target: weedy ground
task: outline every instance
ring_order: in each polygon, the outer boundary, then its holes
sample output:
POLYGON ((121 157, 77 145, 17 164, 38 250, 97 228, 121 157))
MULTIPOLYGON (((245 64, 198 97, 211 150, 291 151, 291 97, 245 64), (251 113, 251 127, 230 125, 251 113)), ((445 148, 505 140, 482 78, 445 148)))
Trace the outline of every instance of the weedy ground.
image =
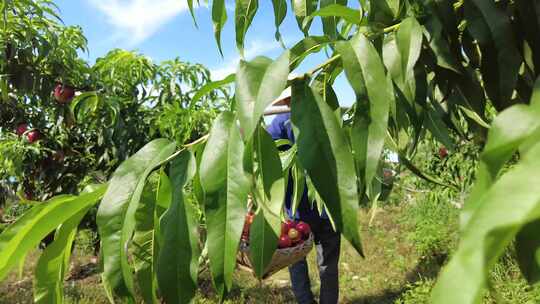
MULTIPOLYGON (((377 304, 413 304, 428 303, 430 291, 440 270, 457 244, 457 227, 458 211, 452 204, 431 199, 434 197, 421 192, 396 196, 393 200, 377 209, 376 215, 369 226, 372 214, 369 208, 362 208, 359 215, 362 224, 361 231, 366 258, 359 257, 347 242, 343 240, 340 264, 340 303, 377 304)), ((89 237, 84 231, 79 236, 69 276, 65 283, 66 303, 108 303, 101 286, 97 267, 92 260, 89 237)), ((239 270, 235 275, 235 285, 226 303, 295 303, 289 284, 288 272, 283 270, 261 283, 250 274, 239 270)), ((540 299, 540 288, 533 289, 524 282, 510 250, 491 273, 492 283, 492 291, 486 294, 484 303, 495 303, 495 299, 502 299, 509 303, 537 303, 540 299)), ((37 251, 28 256, 22 268, 22 276, 14 272, 0 286, 0 303, 32 303, 32 270, 38 256, 37 251)), ((200 283, 201 291, 196 295, 195 303, 213 304, 219 302, 213 293, 208 274, 202 274, 200 283)), ((314 252, 308 256, 314 294, 318 293, 319 285, 314 252)))

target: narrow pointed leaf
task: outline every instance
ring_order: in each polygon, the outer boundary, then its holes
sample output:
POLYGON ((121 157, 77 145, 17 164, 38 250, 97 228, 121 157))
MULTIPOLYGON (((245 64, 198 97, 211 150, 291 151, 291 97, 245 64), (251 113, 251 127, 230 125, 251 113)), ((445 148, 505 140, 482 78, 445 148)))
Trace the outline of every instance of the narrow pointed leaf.
MULTIPOLYGON (((311 15, 312 18, 315 15, 322 16, 323 31, 325 34, 335 40, 337 36, 338 31, 337 30, 339 20, 342 16, 334 14, 341 10, 345 11, 340 15, 347 15, 346 10, 355 10, 346 7, 348 0, 320 0, 320 9, 317 14, 317 12, 311 15), (326 16, 323 16, 325 12, 320 12, 324 10, 328 10, 328 7, 330 7, 330 15, 326 16), (335 5, 340 5, 336 10, 331 8, 335 5)), ((358 13, 358 19, 362 17, 359 11, 358 13)))
POLYGON ((493 122, 488 137, 488 141, 480 157, 480 162, 476 178, 476 182, 471 190, 468 201, 461 215, 461 223, 464 228, 467 224, 469 219, 479 205, 481 198, 493 183, 498 175, 503 166, 526 140, 532 135, 540 124, 537 113, 531 107, 524 105, 516 105, 498 115, 493 122))
POLYGON ((254 218, 253 222, 250 228, 250 258, 253 265, 253 269, 257 277, 262 278, 267 266, 271 261, 274 252, 277 247, 278 236, 276 234, 272 226, 268 221, 268 217, 264 215, 266 213, 262 209, 254 218))
POLYGON ((187 0, 188 5, 190 13, 194 23, 195 27, 198 27, 195 16, 194 12, 193 1, 194 0, 187 0))
POLYGON ((54 241, 43 251, 37 263, 35 270, 35 275, 33 287, 34 295, 34 303, 41 303, 45 304, 52 303, 63 303, 64 293, 64 283, 65 275, 68 270, 71 253, 72 244, 76 234, 78 225, 91 206, 91 205, 83 209, 60 225, 56 232, 54 241))
POLYGON ((423 36, 421 26, 415 18, 409 17, 402 22, 395 36, 395 39, 387 39, 383 51, 384 63, 388 70, 394 81, 410 104, 414 104, 416 87, 415 78, 414 67, 419 57, 421 49, 423 36))
POLYGON ((207 247, 213 281, 219 297, 223 298, 226 292, 232 285, 232 274, 236 261, 236 255, 241 234, 246 210, 247 196, 249 189, 249 181, 244 174, 244 147, 233 114, 229 112, 224 112, 214 121, 202 158, 200 168, 200 181, 205 193, 205 208, 207 224, 207 247))
POLYGON ((0 235, 0 280, 4 278, 13 267, 16 267, 19 261, 24 258, 29 250, 37 246, 42 239, 64 222, 86 208, 96 203, 104 195, 107 185, 99 186, 94 192, 82 194, 77 197, 64 195, 55 197, 44 203, 36 205, 3 231, 0 235))
POLYGON ((257 11, 258 7, 258 0, 236 0, 235 15, 236 40, 237 48, 243 56, 244 48, 244 42, 247 31, 250 26, 257 11))
POLYGON ((192 105, 196 104, 202 97, 214 90, 229 84, 235 81, 236 76, 233 72, 233 74, 230 74, 221 80, 210 82, 201 87, 193 97, 192 96, 191 103, 192 105))
POLYGON ((273 7, 274 11, 275 23, 276 30, 275 35, 276 40, 281 41, 281 34, 279 30, 280 25, 281 25, 285 18, 287 14, 287 5, 286 0, 272 0, 273 7))
POLYGON ((290 50, 290 70, 292 71, 296 69, 305 58, 309 55, 313 53, 319 52, 324 46, 328 45, 331 41, 328 36, 308 36, 303 39, 294 45, 290 50))
POLYGON ((291 0, 291 5, 295 15, 299 28, 303 31, 306 36, 308 36, 308 32, 311 25, 311 21, 307 22, 307 24, 304 24, 304 20, 310 16, 317 8, 318 2, 317 0, 291 0))
POLYGON ((497 109, 501 110, 510 105, 510 99, 516 84, 519 68, 521 61, 521 57, 517 48, 510 18, 503 9, 499 8, 493 1, 472 0, 465 3, 465 18, 467 21, 467 29, 479 44, 482 52, 482 59, 481 70, 483 78, 483 83, 487 93, 497 109))
POLYGON ((200 251, 198 240, 198 222, 195 206, 184 198, 184 186, 193 178, 196 168, 196 163, 192 153, 185 149, 176 159, 171 162, 170 168, 171 184, 173 191, 171 205, 160 219, 160 232, 163 243, 160 249, 156 272, 161 293, 166 303, 190 303, 195 294, 197 287, 198 266, 200 251))
POLYGON ((102 276, 104 285, 107 293, 110 298, 115 295, 121 298, 132 299, 134 294, 133 283, 133 276, 126 252, 135 227, 135 215, 148 175, 175 151, 175 144, 165 139, 156 139, 146 145, 135 154, 121 164, 115 172, 109 184, 110 186, 102 201, 98 210, 97 219, 98 228, 101 239, 101 247, 104 259, 103 263, 104 269, 102 276))
POLYGON ((256 132, 256 141, 255 145, 256 149, 259 170, 263 192, 257 203, 264 205, 264 208, 258 213, 250 230, 250 255, 254 270, 257 277, 262 278, 265 270, 270 262, 277 246, 277 242, 280 234, 281 226, 280 216, 283 205, 285 192, 285 183, 278 151, 271 137, 264 128, 259 127, 256 132))
POLYGON ((355 119, 355 125, 351 134, 352 145, 360 148, 354 150, 355 157, 363 175, 366 185, 370 184, 375 175, 384 145, 389 115, 390 105, 394 103, 394 95, 392 83, 387 76, 382 62, 375 48, 364 35, 359 34, 350 41, 337 43, 336 48, 342 57, 347 78, 353 87, 357 98, 357 113, 355 119))
POLYGON ((215 37, 218 48, 221 55, 223 56, 223 53, 221 43, 221 33, 224 26, 227 20, 227 11, 225 5, 225 0, 213 0, 212 3, 212 18, 215 37))
POLYGON ((133 259, 133 266, 140 293, 146 304, 158 303, 156 292, 157 290, 157 285, 154 274, 155 270, 154 256, 154 251, 156 239, 154 233, 157 225, 155 225, 155 218, 157 194, 159 186, 159 176, 156 174, 151 175, 143 191, 139 206, 135 215, 136 222, 131 251, 133 259))
POLYGON ((359 202, 354 164, 350 147, 344 132, 331 109, 314 90, 310 88, 306 80, 295 80, 292 85, 292 100, 291 119, 298 149, 298 158, 302 166, 306 171, 326 205, 327 209, 334 220, 337 231, 338 229, 360 254, 362 252, 358 228, 358 222, 357 215, 359 202))
MULTIPOLYGON (((271 212, 277 217, 278 223, 284 201, 285 191, 285 185, 281 162, 278 151, 271 137, 263 127, 258 127, 256 146, 260 173, 262 181, 264 192, 265 201, 263 202, 269 210, 271 212)), ((277 231, 278 237, 280 232, 280 225, 275 225, 275 222, 270 221, 273 228, 277 231)))
POLYGON ((275 62, 265 57, 258 57, 251 61, 241 61, 236 75, 236 104, 238 112, 238 116, 245 140, 249 140, 258 124, 267 106, 271 104, 282 93, 286 86, 289 72, 289 52, 285 51, 275 62))
POLYGON ((304 25, 311 21, 316 15, 322 17, 323 23, 323 30, 325 34, 334 39, 336 39, 337 35, 337 24, 340 18, 341 18, 351 24, 359 25, 362 20, 362 14, 361 10, 353 9, 346 6, 346 1, 332 0, 321 1, 321 9, 314 12, 309 17, 304 20, 304 25))
MULTIPOLYGON (((514 167, 488 188, 479 199, 477 206, 461 236, 459 245, 448 264, 444 267, 434 288, 432 294, 431 302, 436 304, 455 303, 471 304, 480 302, 484 294, 484 289, 487 285, 487 279, 489 271, 504 252, 506 248, 523 226, 527 223, 540 218, 540 191, 530 191, 530 185, 540 183, 540 160, 538 156, 540 152, 540 145, 536 144, 521 160, 519 164, 514 167)), ((465 204, 472 202, 469 198, 465 204)))

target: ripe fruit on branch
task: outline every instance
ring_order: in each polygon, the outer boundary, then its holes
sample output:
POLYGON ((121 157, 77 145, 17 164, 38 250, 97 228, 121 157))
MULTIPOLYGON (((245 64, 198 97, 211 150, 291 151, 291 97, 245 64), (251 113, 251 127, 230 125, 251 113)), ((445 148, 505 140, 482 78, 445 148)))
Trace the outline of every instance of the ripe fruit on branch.
POLYGON ((294 243, 298 242, 301 238, 301 234, 300 233, 297 229, 293 228, 290 228, 287 234, 291 241, 294 243))
POLYGON ((441 159, 443 159, 447 157, 448 155, 448 149, 447 151, 446 147, 442 146, 439 149, 439 155, 441 159))
POLYGON ((309 236, 311 232, 310 226, 306 223, 304 222, 300 222, 296 224, 296 228, 295 229, 300 232, 303 237, 307 239, 309 236))
POLYGON ((278 246, 280 248, 286 248, 291 246, 292 244, 292 242, 288 235, 281 235, 279 239, 278 246))
POLYGON ((39 130, 34 129, 27 133, 27 139, 29 143, 33 143, 40 139, 41 137, 41 132, 40 134, 39 130))
POLYGON ((62 104, 67 103, 71 101, 75 94, 75 91, 73 87, 66 85, 61 84, 57 84, 57 85, 54 90, 54 96, 57 101, 57 102, 62 104))
POLYGON ((28 124, 24 123, 20 123, 19 125, 18 123, 16 130, 16 134, 19 136, 23 135, 28 129, 28 124))

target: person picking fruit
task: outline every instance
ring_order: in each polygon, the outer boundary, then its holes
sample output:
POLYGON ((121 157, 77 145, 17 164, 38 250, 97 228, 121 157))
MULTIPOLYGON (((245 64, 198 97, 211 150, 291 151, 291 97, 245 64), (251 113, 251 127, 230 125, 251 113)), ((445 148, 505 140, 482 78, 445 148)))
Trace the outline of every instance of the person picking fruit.
MULTIPOLYGON (((341 238, 339 232, 334 231, 329 219, 325 211, 320 214, 316 208, 316 204, 309 202, 307 192, 307 187, 304 187, 304 192, 300 203, 295 214, 293 216, 291 209, 293 186, 292 178, 289 178, 285 200, 285 206, 290 218, 300 220, 306 223, 299 222, 294 228, 289 228, 288 232, 286 237, 282 235, 283 239, 279 238, 283 245, 287 245, 299 237, 306 229, 310 229, 313 234, 317 255, 320 283, 320 304, 334 304, 338 302, 339 292, 339 283, 338 268, 341 238)), ((304 259, 290 266, 289 267, 292 289, 296 299, 299 304, 308 304, 317 303, 311 290, 311 284, 309 276, 308 265, 304 257, 304 259)), ((267 130, 275 140, 280 139, 287 139, 294 143, 294 136, 291 125, 290 117, 290 113, 283 113, 276 116, 268 127, 267 130)), ((288 98, 287 102, 291 102, 288 98)))

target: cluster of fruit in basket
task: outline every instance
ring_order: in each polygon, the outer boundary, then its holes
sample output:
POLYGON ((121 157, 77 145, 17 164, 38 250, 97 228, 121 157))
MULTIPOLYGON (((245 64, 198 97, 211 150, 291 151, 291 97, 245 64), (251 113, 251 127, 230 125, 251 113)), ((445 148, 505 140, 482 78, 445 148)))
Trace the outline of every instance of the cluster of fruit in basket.
MULTIPOLYGON (((289 220, 281 224, 281 233, 278 244, 278 248, 283 248, 294 247, 301 243, 309 238, 311 232, 311 228, 307 223, 300 221, 293 221, 289 220)), ((249 241, 249 235, 250 227, 253 221, 255 214, 251 211, 246 215, 242 235, 242 239, 245 243, 249 241)))

